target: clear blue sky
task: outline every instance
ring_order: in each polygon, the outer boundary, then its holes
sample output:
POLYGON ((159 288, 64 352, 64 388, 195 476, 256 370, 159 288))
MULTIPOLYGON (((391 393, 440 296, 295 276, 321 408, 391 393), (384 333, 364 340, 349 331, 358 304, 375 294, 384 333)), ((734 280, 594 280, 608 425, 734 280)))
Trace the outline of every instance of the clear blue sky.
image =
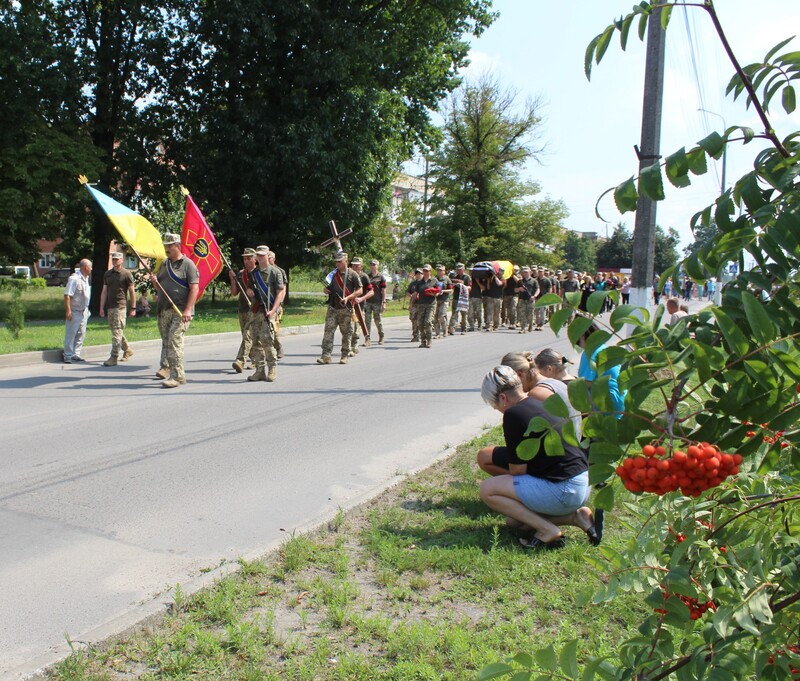
MULTIPOLYGON (((633 146, 640 138, 645 46, 632 29, 625 53, 615 37, 600 65, 594 65, 591 82, 586 80, 582 67, 587 44, 615 19, 631 11, 631 0, 578 1, 494 0, 494 7, 501 15, 480 38, 473 40, 467 79, 489 71, 504 85, 518 91, 520 101, 533 96, 543 99, 543 140, 548 147, 539 164, 530 163, 523 174, 541 184, 542 194, 565 201, 570 214, 565 225, 572 230, 606 232, 606 224, 594 217, 595 202, 605 190, 636 174, 638 165, 633 146)), ((724 54, 705 10, 690 7, 674 9, 667 37, 661 152, 665 156, 684 146, 689 148, 714 129, 721 133, 724 125, 747 125, 760 132, 757 116, 739 100, 726 99, 723 92, 734 70, 724 54), (700 112, 702 107, 719 115, 700 112)), ((742 65, 760 60, 773 45, 800 32, 800 0, 718 0, 717 7, 727 38, 742 65)), ((692 188, 680 190, 666 186, 667 200, 658 206, 657 224, 678 230, 684 246, 691 241, 689 218, 717 198, 722 164, 713 164, 708 175, 694 178, 692 188)), ((744 147, 738 145, 728 151, 728 185, 750 169, 756 142, 744 147)), ((778 103, 773 107, 774 125, 781 138, 800 127, 800 113, 786 116, 778 103)), ((610 231, 619 220, 633 230, 634 213, 619 215, 610 196, 599 204, 610 231)), ((800 35, 783 50, 800 50, 800 35)))

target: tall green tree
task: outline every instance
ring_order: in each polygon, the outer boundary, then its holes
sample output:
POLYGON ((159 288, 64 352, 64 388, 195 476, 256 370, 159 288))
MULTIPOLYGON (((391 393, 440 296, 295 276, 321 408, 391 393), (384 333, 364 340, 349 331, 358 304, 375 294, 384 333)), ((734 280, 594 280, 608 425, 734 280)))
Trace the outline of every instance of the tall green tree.
POLYGON ((665 232, 663 228, 657 225, 655 239, 654 272, 661 273, 672 267, 678 260, 678 252, 677 248, 680 241, 679 233, 671 227, 665 232))
POLYGON ((339 3, 317 0, 300 3, 210 0, 193 13, 187 29, 195 38, 184 43, 182 55, 170 76, 170 96, 163 101, 162 120, 170 123, 163 140, 177 177, 202 201, 218 228, 241 246, 264 242, 278 251, 287 265, 314 260, 313 248, 329 236, 327 222, 333 218, 341 229, 352 227, 355 233, 346 242, 350 250, 365 252, 374 236, 369 226, 379 219, 388 205, 387 188, 402 162, 416 146, 431 146, 437 134, 429 116, 440 100, 457 86, 457 69, 465 64, 468 47, 464 34, 478 34, 492 21, 488 0, 457 0, 444 3, 416 3, 394 0, 371 3, 339 3))
POLYGON ((561 225, 568 212, 562 202, 548 199, 537 201, 532 198, 541 191, 538 185, 521 180, 520 171, 525 162, 536 159, 542 148, 537 142, 541 128, 540 104, 537 100, 519 104, 515 92, 501 87, 497 81, 488 76, 473 84, 465 84, 451 98, 446 108, 442 146, 433 156, 431 173, 435 187, 430 203, 428 219, 415 230, 420 241, 464 261, 501 258, 524 263, 542 259, 546 250, 561 238, 561 225))
POLYGON ((563 255, 562 268, 570 268, 576 271, 594 272, 597 267, 597 242, 578 233, 569 230, 566 236, 563 247, 563 255))
POLYGON ((608 269, 619 270, 622 268, 631 268, 632 264, 633 244, 633 238, 631 232, 627 229, 623 223, 618 223, 611 236, 599 245, 597 249, 597 261, 598 267, 608 269))

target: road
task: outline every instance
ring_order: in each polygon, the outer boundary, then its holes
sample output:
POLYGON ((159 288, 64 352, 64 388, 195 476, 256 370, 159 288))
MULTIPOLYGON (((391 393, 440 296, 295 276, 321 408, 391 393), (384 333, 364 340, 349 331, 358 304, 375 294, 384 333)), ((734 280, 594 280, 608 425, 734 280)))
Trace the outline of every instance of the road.
POLYGON ((508 330, 468 333, 433 342, 432 349, 419 349, 410 339, 408 320, 396 318, 388 321, 386 345, 365 348, 347 365, 316 366, 321 332, 285 336, 286 357, 280 362, 276 383, 249 383, 229 365, 239 343, 193 339, 186 352, 187 385, 165 391, 153 376, 158 360, 158 347, 144 343, 124 366, 104 367, 97 349, 85 365, 44 364, 0 369, 0 678, 21 678, 67 654, 66 636, 81 643, 101 640, 164 608, 177 583, 190 592, 234 567, 238 558, 254 559, 279 546, 292 532, 305 530, 377 493, 400 476, 434 463, 451 447, 498 423, 501 416, 483 404, 478 391, 482 377, 507 351, 553 346, 571 355, 567 343, 548 330, 523 336, 508 330))

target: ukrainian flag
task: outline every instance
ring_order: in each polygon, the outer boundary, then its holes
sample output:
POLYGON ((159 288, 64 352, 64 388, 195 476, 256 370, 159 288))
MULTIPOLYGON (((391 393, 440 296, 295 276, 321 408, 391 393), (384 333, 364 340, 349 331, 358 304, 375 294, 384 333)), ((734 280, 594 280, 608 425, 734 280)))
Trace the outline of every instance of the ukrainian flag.
POLYGON ((162 236, 154 226, 145 218, 129 208, 119 203, 85 183, 84 184, 122 237, 123 241, 130 246, 142 257, 151 257, 161 261, 167 257, 162 240, 162 236))

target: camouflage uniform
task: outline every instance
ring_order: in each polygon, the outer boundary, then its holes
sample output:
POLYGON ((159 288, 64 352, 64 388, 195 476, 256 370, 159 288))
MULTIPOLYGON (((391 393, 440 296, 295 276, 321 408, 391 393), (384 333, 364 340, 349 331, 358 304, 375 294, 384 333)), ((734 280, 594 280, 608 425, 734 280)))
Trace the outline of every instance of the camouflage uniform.
MULTIPOLYGON (((451 317, 448 328, 449 334, 454 334, 455 328, 459 321, 462 334, 466 333, 468 312, 465 310, 458 310, 457 307, 461 291, 461 286, 466 287, 468 290, 471 285, 471 280, 468 274, 464 273, 460 275, 456 273, 451 279, 454 285, 453 296, 453 303, 451 313, 451 317)), ((471 295, 468 291, 467 295, 471 295)))
POLYGON ((379 271, 375 274, 370 276, 369 282, 372 287, 374 295, 365 302, 365 322, 367 329, 367 336, 365 344, 369 344, 371 340, 370 337, 372 320, 374 319, 376 328, 378 332, 378 343, 383 345, 384 335, 382 320, 382 314, 386 297, 386 279, 379 271))
MULTIPOLYGON (((120 352, 124 353, 122 359, 126 360, 133 354, 124 335, 127 317, 127 297, 134 284, 131 272, 124 268, 111 268, 104 273, 104 289, 101 298, 106 308, 106 314, 112 337, 110 358, 104 363, 108 366, 116 364, 119 358, 120 352)), ((112 263, 116 260, 121 263, 122 254, 117 252, 112 255, 112 263)), ((133 294, 132 304, 135 308, 135 294, 133 294)))
POLYGON ((532 330, 533 324, 534 302, 539 290, 538 284, 537 280, 531 277, 526 278, 523 276, 516 288, 521 289, 518 293, 517 316, 520 328, 520 333, 524 333, 532 330))
MULTIPOLYGON (((274 333, 274 345, 277 358, 281 359, 284 355, 282 344, 280 336, 281 323, 283 315, 283 304, 278 309, 273 319, 274 333)), ((270 257, 270 263, 278 272, 282 279, 284 287, 288 286, 288 277, 286 271, 274 264, 274 256, 271 252, 270 257)))
POLYGON ((516 289, 519 285, 520 278, 513 274, 507 281, 503 293, 501 313, 501 321, 509 328, 515 328, 517 320, 517 304, 516 289))
POLYGON ((448 335, 448 314, 450 302, 450 298, 453 286, 449 277, 444 274, 444 268, 437 266, 437 273, 436 278, 440 290, 440 294, 436 299, 436 306, 434 315, 433 328, 436 337, 444 337, 448 335))
POLYGON ((253 275, 253 283, 257 294, 258 308, 252 315, 252 320, 249 328, 253 338, 253 353, 256 372, 253 376, 248 377, 248 380, 264 380, 262 376, 266 367, 269 371, 270 380, 274 380, 277 361, 276 334, 274 319, 265 318, 265 310, 272 309, 275 299, 279 292, 285 288, 284 279, 277 267, 270 265, 263 269, 257 268, 253 275))
MULTIPOLYGON (((552 282, 549 277, 546 277, 543 270, 539 270, 538 275, 539 294, 537 299, 551 292, 552 282)), ((535 307, 536 329, 540 331, 546 323, 547 312, 546 307, 535 307)))
POLYGON ((476 328, 480 330, 483 323, 483 301, 482 303, 483 290, 474 278, 474 270, 473 272, 473 279, 470 291, 468 315, 469 330, 473 332, 476 328))
POLYGON ((417 283, 417 290, 418 296, 415 304, 416 320, 420 338, 420 347, 431 348, 432 332, 432 324, 436 301, 436 296, 426 294, 426 290, 436 288, 438 291, 437 280, 430 277, 425 280, 425 273, 430 274, 430 267, 424 269, 423 278, 417 283))
MULTIPOLYGON (((350 356, 358 353, 359 349, 359 332, 361 329, 357 319, 353 319, 351 324, 352 330, 350 349, 350 356)), ((372 288, 369 276, 363 270, 359 271, 355 270, 359 279, 359 283, 362 290, 361 296, 366 295, 372 288)), ((361 313, 362 319, 365 319, 365 302, 358 303, 354 301, 353 305, 359 305, 361 313)), ((367 341, 369 328, 367 328, 367 337, 364 337, 367 341)))
POLYGON ((317 363, 330 363, 333 350, 335 330, 339 329, 341 336, 341 358, 340 363, 346 363, 351 349, 352 326, 353 322, 353 311, 349 304, 343 303, 342 299, 355 293, 360 288, 360 280, 356 272, 348 267, 342 273, 337 269, 330 273, 328 283, 329 296, 322 342, 322 356, 318 358, 317 363))
POLYGON ((161 372, 167 372, 170 380, 185 383, 184 358, 184 338, 190 322, 183 322, 182 312, 188 301, 190 286, 199 283, 199 273, 194 263, 186 257, 181 257, 174 261, 166 260, 157 273, 158 282, 180 312, 177 312, 164 295, 158 295, 158 326, 162 341, 161 372))
POLYGON ((237 286, 240 290, 238 298, 238 316, 242 339, 232 366, 240 374, 247 359, 253 359, 252 350, 254 338, 252 333, 251 324, 253 316, 252 310, 253 302, 249 300, 244 291, 252 287, 252 273, 243 268, 237 275, 235 280, 237 286))
MULTIPOLYGON (((408 283, 407 294, 409 297, 409 316, 412 328, 412 335, 411 342, 419 342, 419 328, 417 322, 417 317, 416 304, 418 296, 420 279, 415 278, 408 283)), ((416 274, 423 274, 420 269, 416 274)))

